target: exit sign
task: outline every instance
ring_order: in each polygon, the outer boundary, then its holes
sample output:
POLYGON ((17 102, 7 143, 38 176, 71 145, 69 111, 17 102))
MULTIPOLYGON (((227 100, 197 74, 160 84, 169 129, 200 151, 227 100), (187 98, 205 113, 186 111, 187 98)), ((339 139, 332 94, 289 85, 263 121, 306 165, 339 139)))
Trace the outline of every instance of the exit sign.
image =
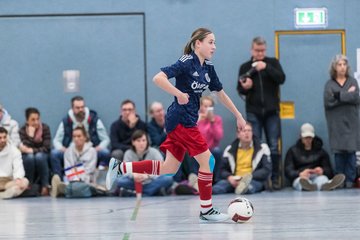
POLYGON ((326 28, 328 24, 327 8, 296 8, 294 9, 295 21, 295 28, 326 28))

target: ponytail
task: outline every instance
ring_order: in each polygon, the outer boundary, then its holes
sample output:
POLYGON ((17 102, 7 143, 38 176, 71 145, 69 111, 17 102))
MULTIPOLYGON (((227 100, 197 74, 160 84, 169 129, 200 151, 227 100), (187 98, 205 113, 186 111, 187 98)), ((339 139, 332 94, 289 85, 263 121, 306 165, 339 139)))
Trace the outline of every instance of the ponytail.
POLYGON ((190 40, 186 45, 184 49, 184 55, 191 54, 191 52, 192 52, 194 47, 193 47, 192 43, 193 44, 190 40))

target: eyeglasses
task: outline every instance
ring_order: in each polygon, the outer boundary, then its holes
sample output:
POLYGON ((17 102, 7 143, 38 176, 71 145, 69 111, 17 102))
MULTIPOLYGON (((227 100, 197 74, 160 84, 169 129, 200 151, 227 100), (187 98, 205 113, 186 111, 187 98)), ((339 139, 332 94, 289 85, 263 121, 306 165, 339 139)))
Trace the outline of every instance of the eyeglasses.
POLYGON ((254 49, 252 50, 259 53, 267 51, 266 50, 266 48, 262 48, 264 49, 254 49))
POLYGON ((124 112, 129 111, 133 111, 135 109, 131 108, 122 108, 123 113, 124 112))
POLYGON ((252 132, 252 129, 241 129, 243 130, 237 129, 237 131, 238 133, 243 132, 252 132))

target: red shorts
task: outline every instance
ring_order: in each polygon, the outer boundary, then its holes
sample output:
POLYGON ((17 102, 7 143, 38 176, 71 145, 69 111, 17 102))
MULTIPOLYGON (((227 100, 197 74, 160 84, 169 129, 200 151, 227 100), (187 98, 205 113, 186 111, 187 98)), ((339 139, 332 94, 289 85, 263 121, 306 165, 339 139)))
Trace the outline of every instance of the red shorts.
POLYGON ((205 140, 198 129, 198 127, 194 127, 186 128, 183 125, 179 124, 175 129, 168 134, 166 140, 160 145, 160 150, 166 154, 166 150, 172 153, 178 161, 182 162, 186 151, 188 151, 189 155, 193 157, 204 152, 208 150, 208 146, 205 140))

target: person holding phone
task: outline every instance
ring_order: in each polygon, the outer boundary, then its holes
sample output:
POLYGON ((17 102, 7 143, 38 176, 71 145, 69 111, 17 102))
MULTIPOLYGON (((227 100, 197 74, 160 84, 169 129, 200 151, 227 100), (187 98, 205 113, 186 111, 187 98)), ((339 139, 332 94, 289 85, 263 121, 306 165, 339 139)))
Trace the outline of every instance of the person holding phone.
POLYGON ((213 155, 215 159, 214 176, 214 182, 218 182, 220 175, 220 166, 222 151, 220 147, 220 142, 223 137, 223 124, 221 116, 214 114, 214 107, 215 103, 213 98, 210 96, 203 96, 200 100, 199 119, 197 123, 198 125, 198 129, 205 139, 209 147, 210 151, 213 155))
POLYGON ((314 127, 310 123, 306 123, 301 126, 300 133, 300 138, 294 146, 290 147, 286 155, 285 164, 285 175, 292 183, 293 189, 300 191, 317 191, 315 190, 328 191, 343 185, 345 178, 344 174, 338 174, 333 177, 333 172, 328 153, 323 148, 323 142, 315 133, 314 127))
POLYGON ((271 152, 272 167, 271 186, 273 190, 281 190, 281 153, 279 150, 279 138, 281 138, 281 124, 279 112, 280 94, 280 85, 284 84, 286 77, 280 63, 277 59, 266 55, 267 45, 264 37, 255 37, 252 42, 251 47, 251 59, 241 65, 239 71, 239 76, 237 82, 237 89, 240 96, 245 99, 246 107, 246 118, 252 125, 254 135, 262 141, 262 134, 263 130, 267 138, 265 138, 271 152))

